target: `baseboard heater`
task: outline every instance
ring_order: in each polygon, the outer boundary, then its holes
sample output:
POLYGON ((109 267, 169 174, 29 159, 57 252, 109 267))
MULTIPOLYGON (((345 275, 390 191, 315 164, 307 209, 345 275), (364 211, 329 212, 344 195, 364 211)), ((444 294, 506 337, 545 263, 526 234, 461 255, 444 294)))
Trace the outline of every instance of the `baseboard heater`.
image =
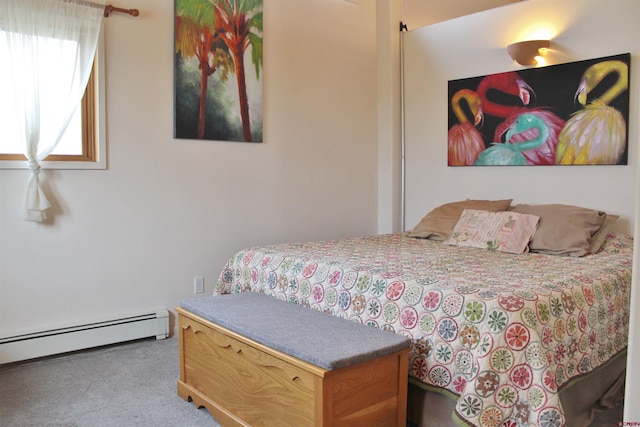
POLYGON ((169 314, 165 308, 144 314, 91 323, 60 328, 8 337, 0 338, 0 364, 10 363, 101 346, 155 336, 157 340, 169 337, 169 314))

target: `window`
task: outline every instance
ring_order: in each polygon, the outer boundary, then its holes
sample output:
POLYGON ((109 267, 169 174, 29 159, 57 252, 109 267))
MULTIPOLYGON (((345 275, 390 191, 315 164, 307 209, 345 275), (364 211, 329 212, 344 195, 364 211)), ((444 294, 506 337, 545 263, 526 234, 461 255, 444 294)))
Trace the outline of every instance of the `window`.
MULTIPOLYGON (((103 38, 101 33, 91 75, 82 100, 64 135, 52 153, 42 162, 43 168, 54 169, 102 169, 106 168, 105 155, 104 120, 103 86, 102 82, 103 68, 103 38)), ((26 158, 23 153, 24 149, 15 137, 8 133, 8 127, 6 122, 10 116, 8 102, 2 102, 11 98, 6 95, 11 94, 10 79, 3 75, 3 70, 0 69, 0 101, 0 156, 0 169, 10 169, 27 168, 26 158)), ((6 63, 10 60, 3 55, 7 51, 0 47, 0 64, 6 63)))

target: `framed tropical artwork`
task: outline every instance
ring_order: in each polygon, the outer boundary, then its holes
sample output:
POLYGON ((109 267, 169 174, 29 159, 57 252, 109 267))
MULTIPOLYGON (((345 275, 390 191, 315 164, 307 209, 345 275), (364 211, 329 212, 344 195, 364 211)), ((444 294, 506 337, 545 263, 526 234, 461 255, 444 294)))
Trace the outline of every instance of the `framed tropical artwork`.
POLYGON ((629 82, 630 53, 569 63, 449 81, 448 86, 448 166, 603 165, 626 165, 628 160, 629 82))
POLYGON ((263 117, 262 108, 263 26, 263 0, 175 0, 174 75, 174 137, 178 139, 196 139, 229 141, 262 142, 263 117))

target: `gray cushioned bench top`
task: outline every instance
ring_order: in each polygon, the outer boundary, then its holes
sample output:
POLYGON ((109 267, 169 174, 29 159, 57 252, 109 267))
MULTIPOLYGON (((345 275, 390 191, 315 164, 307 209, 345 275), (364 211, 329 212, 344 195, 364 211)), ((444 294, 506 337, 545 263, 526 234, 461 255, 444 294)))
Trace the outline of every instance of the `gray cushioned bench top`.
POLYGON ((347 320, 258 293, 247 292, 241 293, 190 299, 181 301, 180 306, 192 313, 269 347, 328 370, 333 370, 352 365, 400 351, 410 346, 410 340, 406 337, 347 320))

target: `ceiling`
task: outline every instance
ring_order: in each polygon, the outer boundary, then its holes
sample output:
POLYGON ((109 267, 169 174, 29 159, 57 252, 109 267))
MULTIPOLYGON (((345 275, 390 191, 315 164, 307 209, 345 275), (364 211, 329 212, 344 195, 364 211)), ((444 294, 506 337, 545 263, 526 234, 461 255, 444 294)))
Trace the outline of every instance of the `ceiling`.
POLYGON ((523 0, 403 0, 403 16, 402 20, 410 30, 443 21, 485 10, 509 4, 518 2, 523 0))

